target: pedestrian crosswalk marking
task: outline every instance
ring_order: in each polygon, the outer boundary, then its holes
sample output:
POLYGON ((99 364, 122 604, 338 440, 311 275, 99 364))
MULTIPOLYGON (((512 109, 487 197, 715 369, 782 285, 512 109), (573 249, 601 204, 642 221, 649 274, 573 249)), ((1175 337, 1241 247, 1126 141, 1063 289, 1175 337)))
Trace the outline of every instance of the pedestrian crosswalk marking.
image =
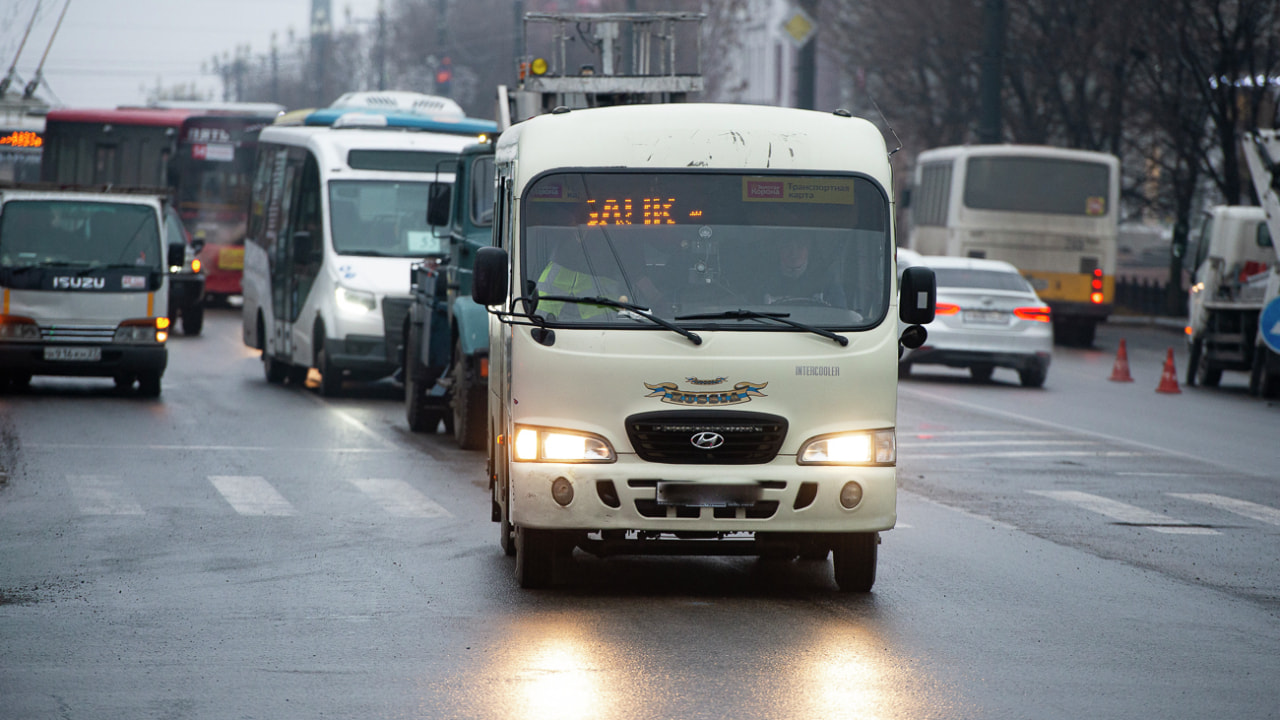
POLYGON ((209 476, 209 480, 238 514, 252 516, 291 516, 297 514, 291 504, 263 478, 258 476, 209 476))
POLYGON ((1166 493, 1172 497, 1203 503, 1241 516, 1275 525, 1280 525, 1280 509, 1247 501, 1209 493, 1166 493))
POLYGON ((81 513, 88 515, 144 515, 144 509, 130 497, 120 478, 100 475, 67 475, 67 480, 81 513))
POLYGON ((349 480, 349 482, 371 498, 389 514, 396 517, 417 518, 451 517, 449 512, 404 481, 396 479, 367 478, 349 480))
POLYGON ((1087 510, 1110 517, 1122 523, 1146 527, 1157 532, 1172 534, 1205 535, 1216 535, 1221 533, 1210 528, 1192 526, 1181 520, 1172 519, 1165 515, 1107 498, 1078 491, 1060 491, 1028 490, 1029 493, 1073 504, 1087 510))

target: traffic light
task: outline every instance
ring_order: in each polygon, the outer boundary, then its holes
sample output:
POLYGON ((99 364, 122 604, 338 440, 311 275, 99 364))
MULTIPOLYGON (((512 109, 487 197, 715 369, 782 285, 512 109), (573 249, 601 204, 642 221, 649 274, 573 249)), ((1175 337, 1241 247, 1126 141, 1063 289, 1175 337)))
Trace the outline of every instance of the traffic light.
POLYGON ((452 73, 451 59, 446 56, 441 59, 440 64, 437 69, 435 77, 437 94, 442 95, 448 95, 451 87, 452 73))

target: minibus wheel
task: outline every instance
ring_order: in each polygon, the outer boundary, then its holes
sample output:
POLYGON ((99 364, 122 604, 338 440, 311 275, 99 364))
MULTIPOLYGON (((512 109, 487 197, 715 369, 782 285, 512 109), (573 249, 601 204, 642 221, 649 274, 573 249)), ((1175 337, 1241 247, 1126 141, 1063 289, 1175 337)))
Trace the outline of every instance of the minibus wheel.
POLYGON ((835 579, 841 592, 869 593, 875 581, 879 536, 877 532, 868 533, 841 533, 834 536, 833 545, 833 563, 835 579))
POLYGON ((516 579, 521 587, 527 589, 539 589, 549 587, 553 582, 555 531, 515 526, 516 579))
POLYGON ((319 388, 321 396, 328 397, 335 397, 340 394, 342 387, 342 371, 333 365, 326 350, 324 329, 322 325, 317 325, 315 336, 316 357, 315 364, 321 375, 319 388))
POLYGON ((196 336, 200 335, 203 325, 204 307, 198 304, 192 304, 192 305, 182 308, 180 312, 182 322, 183 334, 187 336, 196 336))
POLYGON ((156 371, 148 371, 139 375, 138 382, 138 393, 141 397, 152 398, 158 397, 161 393, 161 373, 156 371))

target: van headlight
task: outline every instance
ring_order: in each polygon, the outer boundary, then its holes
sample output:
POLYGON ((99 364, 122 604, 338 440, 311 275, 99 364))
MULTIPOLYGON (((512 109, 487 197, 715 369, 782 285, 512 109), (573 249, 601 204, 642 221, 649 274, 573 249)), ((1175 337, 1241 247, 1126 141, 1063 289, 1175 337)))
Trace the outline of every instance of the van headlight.
POLYGON ((375 311, 377 306, 377 300, 375 295, 369 292, 354 290, 340 286, 336 290, 336 303, 339 311, 348 314, 366 314, 375 311))
POLYGON ((616 456, 610 444, 603 438, 594 434, 550 428, 523 426, 516 426, 514 435, 513 454, 515 460, 521 462, 602 463, 615 462, 616 456))
POLYGON ((896 435, 893 429, 852 432, 818 436, 805 442, 797 456, 797 463, 807 465, 894 465, 896 461, 896 435))

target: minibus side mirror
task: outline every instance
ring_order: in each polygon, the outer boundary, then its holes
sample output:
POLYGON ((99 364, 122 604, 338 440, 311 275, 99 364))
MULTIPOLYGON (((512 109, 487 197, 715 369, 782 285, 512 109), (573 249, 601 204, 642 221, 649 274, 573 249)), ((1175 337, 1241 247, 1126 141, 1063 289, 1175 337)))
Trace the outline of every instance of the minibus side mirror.
POLYGON ((902 322, 913 325, 922 325, 931 322, 934 318, 936 306, 936 279, 932 269, 921 266, 912 266, 903 270, 900 286, 899 315, 902 322))
POLYGON ((182 242, 169 243, 167 250, 167 261, 169 267, 184 267, 186 260, 186 245, 182 242))
POLYGON ((508 255, 504 249, 493 247, 484 247, 477 250, 473 263, 472 298, 477 304, 484 306, 501 305, 506 299, 508 288, 508 255))
POLYGON ((447 183, 434 182, 429 185, 428 191, 427 224, 433 227, 441 227, 448 225, 451 196, 451 185, 447 183))
POLYGON ((312 262, 315 249, 312 236, 309 231, 299 231, 294 233, 293 237, 292 258, 294 264, 307 264, 312 262))
POLYGON ((198 254, 204 249, 205 245, 205 240, 202 238, 195 238, 191 243, 192 253, 198 254))

